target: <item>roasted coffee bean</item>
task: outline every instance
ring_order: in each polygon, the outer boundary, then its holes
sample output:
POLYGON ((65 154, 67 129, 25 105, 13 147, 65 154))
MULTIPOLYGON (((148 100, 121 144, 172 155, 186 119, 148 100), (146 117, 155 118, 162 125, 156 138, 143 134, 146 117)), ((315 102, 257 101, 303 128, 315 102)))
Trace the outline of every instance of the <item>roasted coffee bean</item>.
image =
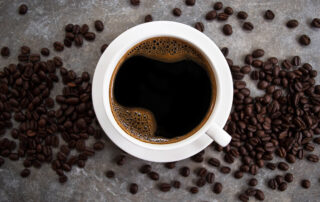
POLYGON ((311 42, 311 40, 309 36, 305 35, 301 35, 299 39, 300 44, 306 46, 308 46, 311 42))
POLYGON ((180 175, 184 177, 188 177, 190 174, 190 169, 187 167, 182 167, 180 170, 180 175))
POLYGON ((122 166, 124 164, 125 160, 125 156, 123 155, 119 155, 116 159, 116 161, 117 165, 122 166))
POLYGON ((140 0, 130 0, 131 4, 131 5, 136 6, 138 6, 140 4, 140 0))
POLYGON ((269 20, 273 20, 275 16, 276 15, 272 12, 274 11, 268 10, 267 10, 264 15, 265 19, 269 20))
POLYGON ((233 9, 231 7, 227 7, 224 9, 224 13, 229 14, 227 15, 232 15, 233 13, 233 9))
POLYGON ((64 183, 68 180, 67 176, 63 175, 59 177, 59 181, 62 185, 64 183))
POLYGON ((101 53, 103 53, 108 46, 108 44, 103 44, 100 49, 101 53))
POLYGON ((175 188, 179 189, 181 185, 180 181, 175 180, 173 181, 172 182, 172 186, 175 188))
POLYGON ((218 14, 217 15, 217 19, 220 21, 226 21, 228 18, 229 17, 228 14, 224 13, 220 13, 218 14))
POLYGON ((217 12, 215 10, 211 10, 213 11, 209 11, 206 15, 206 17, 205 15, 206 20, 210 21, 214 20, 217 16, 217 12))
POLYGON ((67 24, 65 27, 65 31, 68 32, 72 32, 74 27, 74 25, 72 24, 67 24))
POLYGON ((243 172, 241 171, 237 171, 234 173, 234 177, 237 179, 239 179, 243 177, 243 172))
POLYGON ((264 50, 260 49, 257 49, 253 51, 252 54, 253 57, 256 58, 262 57, 264 54, 264 50))
POLYGON ((315 28, 320 28, 320 19, 318 18, 314 18, 311 23, 311 26, 315 28))
POLYGON ((84 38, 88 41, 93 41, 95 38, 95 34, 91 32, 87 32, 84 36, 84 38))
POLYGON ((101 141, 96 141, 98 142, 94 143, 93 147, 95 151, 96 150, 99 151, 103 149, 104 147, 104 143, 101 141))
POLYGON ((269 189, 270 188, 274 190, 277 189, 278 185, 275 179, 270 179, 268 182, 269 189))
POLYGON ((289 20, 286 25, 288 28, 294 28, 298 26, 299 24, 299 22, 297 20, 293 19, 291 20, 289 20))
POLYGON ((278 189, 280 191, 285 191, 287 188, 287 183, 285 182, 283 182, 279 184, 278 189))
POLYGON ((287 162, 290 163, 295 163, 296 157, 292 154, 287 154, 286 157, 287 162))
POLYGON ((240 71, 244 74, 249 74, 251 71, 251 67, 248 65, 246 65, 240 68, 242 69, 240 71))
POLYGON ((221 51, 225 57, 227 57, 229 52, 229 49, 227 47, 223 47, 221 50, 221 51))
POLYGON ((20 174, 22 178, 23 177, 24 178, 29 176, 30 174, 30 170, 26 168, 22 170, 20 174))
POLYGON ((170 191, 171 187, 172 186, 168 183, 161 183, 160 185, 159 183, 159 188, 162 192, 166 192, 170 191))
POLYGON ((287 173, 284 178, 286 182, 291 183, 293 180, 293 174, 289 173, 287 173))
POLYGON ((147 164, 146 164, 142 166, 139 171, 144 174, 146 174, 150 172, 151 170, 151 166, 147 164))
POLYGON ((213 187, 213 192, 217 194, 220 194, 222 191, 223 187, 221 183, 220 182, 216 182, 213 187))
POLYGON ((165 167, 169 169, 172 169, 176 167, 176 162, 167 162, 169 163, 165 163, 165 167))
POLYGON ((231 169, 229 167, 225 166, 224 166, 220 168, 220 172, 224 174, 227 174, 231 172, 231 169))
POLYGON ((66 38, 64 40, 64 45, 67 47, 71 47, 72 45, 72 41, 66 38))
POLYGON ((214 182, 215 177, 214 173, 210 172, 209 172, 206 177, 206 181, 211 184, 212 183, 214 182))
POLYGON ((291 61, 291 64, 295 66, 299 66, 301 64, 301 60, 299 56, 294 56, 291 61))
POLYGON ((275 178, 276 181, 279 186, 284 180, 284 177, 280 175, 277 175, 275 178))
POLYGON ((198 193, 199 189, 196 187, 191 187, 189 191, 190 191, 191 194, 195 194, 198 193))
POLYGON ((96 31, 100 32, 104 30, 104 25, 102 21, 100 20, 96 20, 94 23, 94 24, 96 31))
MULTIPOLYGON (((89 31, 89 26, 87 24, 83 24, 80 29, 80 33, 83 35, 89 31)), ((101 22, 96 21, 95 22, 95 26, 97 31, 99 31, 96 26, 103 29, 101 31, 103 30, 104 27, 103 26, 103 24, 102 25, 102 27, 101 26, 100 22, 103 23, 102 22, 100 21, 101 22)))
POLYGON ((197 173, 198 176, 200 177, 204 177, 207 173, 207 169, 205 168, 200 168, 197 173))
POLYGON ((203 178, 199 178, 196 183, 196 184, 198 187, 202 187, 206 184, 206 180, 203 178))
POLYGON ((202 22, 196 22, 194 26, 196 29, 202 32, 204 31, 204 26, 202 22))
POLYGON ((244 22, 242 26, 243 29, 248 31, 252 31, 254 28, 253 24, 250 22, 244 22))
POLYGON ((230 24, 226 24, 224 25, 222 30, 224 34, 228 36, 232 34, 233 30, 232 32, 232 26, 230 24))
POLYGON ((153 21, 153 17, 149 14, 150 15, 146 15, 144 19, 144 22, 149 22, 153 21))
POLYGON ((28 9, 27 5, 25 4, 23 4, 19 6, 19 14, 24 15, 27 13, 28 9))
POLYGON ((311 186, 311 182, 309 180, 305 179, 301 181, 301 186, 306 189, 307 189, 311 186))
POLYGON ((60 42, 56 42, 58 41, 54 42, 53 46, 56 51, 60 52, 64 50, 64 45, 60 42))
POLYGON ((181 16, 182 12, 181 9, 177 8, 174 8, 172 11, 173 15, 177 17, 181 16))
POLYGON ((308 161, 316 163, 319 162, 319 157, 317 155, 313 154, 310 154, 306 157, 308 161))
POLYGON ((40 51, 43 56, 49 56, 50 52, 48 48, 42 48, 41 51, 40 51))
POLYGON ((251 178, 248 183, 249 186, 256 186, 258 183, 257 179, 255 178, 251 178))
POLYGON ((251 164, 250 169, 249 171, 251 175, 256 175, 258 171, 258 169, 257 165, 252 165, 251 164))
POLYGON ((243 193, 244 194, 240 194, 238 197, 239 200, 243 202, 247 202, 249 199, 248 195, 243 193))
POLYGON ((240 11, 240 13, 239 11, 237 15, 238 19, 245 20, 247 19, 248 15, 246 12, 242 11, 240 11))
POLYGON ((83 39, 81 35, 77 35, 74 40, 75 44, 75 45, 79 47, 83 45, 83 39))
POLYGON ((1 56, 6 57, 8 57, 10 55, 10 51, 8 47, 2 47, 1 50, 1 56))
POLYGON ((185 1, 186 5, 190 6, 194 6, 196 2, 196 0, 187 0, 185 1))
POLYGON ((223 7, 223 3, 221 2, 216 2, 213 6, 214 9, 217 10, 221 10, 223 7))
POLYGON ((108 170, 106 173, 106 177, 109 178, 114 178, 115 174, 112 170, 108 170))
POLYGON ((255 196, 256 199, 262 201, 265 199, 264 192, 258 189, 254 190, 256 191, 255 196))
POLYGON ((136 194, 138 191, 138 185, 135 183, 131 183, 129 187, 129 190, 131 194, 136 194))
POLYGON ((289 169, 289 165, 288 164, 284 162, 280 162, 278 165, 278 169, 285 171, 287 171, 289 169))
POLYGON ((149 178, 155 181, 159 180, 159 174, 156 172, 152 171, 148 173, 149 178))

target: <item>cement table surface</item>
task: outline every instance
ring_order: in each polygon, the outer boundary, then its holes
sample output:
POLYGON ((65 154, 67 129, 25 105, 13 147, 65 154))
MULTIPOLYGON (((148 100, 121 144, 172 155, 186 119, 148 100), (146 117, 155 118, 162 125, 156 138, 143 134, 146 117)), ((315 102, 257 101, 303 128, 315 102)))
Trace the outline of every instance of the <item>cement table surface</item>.
MULTIPOLYGON (((263 48, 266 52, 265 57, 276 56, 281 59, 300 54, 303 62, 309 62, 315 69, 320 70, 319 63, 320 31, 310 27, 311 18, 320 17, 320 0, 292 0, 288 1, 268 0, 223 0, 224 5, 232 7, 237 12, 244 9, 249 15, 248 20, 254 24, 255 28, 251 33, 246 32, 241 29, 241 23, 234 15, 226 22, 233 26, 233 36, 224 36, 221 31, 222 27, 225 23, 216 21, 208 22, 204 19, 205 13, 212 9, 213 0, 198 0, 195 6, 189 8, 184 4, 184 0, 141 0, 140 6, 134 7, 129 4, 129 0, 32 0, 28 1, 8 0, 0 0, 0 47, 7 46, 11 49, 11 56, 6 59, 0 58, 0 68, 15 62, 20 46, 27 45, 31 47, 33 52, 38 52, 43 46, 51 49, 51 56, 57 55, 62 57, 66 67, 74 70, 78 73, 83 71, 94 72, 96 64, 100 56, 100 46, 104 43, 109 43, 122 32, 144 21, 144 15, 151 14, 155 20, 167 20, 181 22, 193 26, 195 22, 202 21, 206 27, 204 33, 217 43, 219 47, 229 47, 230 51, 229 58, 233 59, 235 64, 242 65, 244 56, 257 48, 263 48), (55 41, 62 41, 64 36, 64 26, 69 23, 80 24, 86 23, 93 29, 93 22, 97 19, 103 20, 106 29, 101 33, 97 33, 95 42, 85 42, 82 48, 67 48, 61 53, 54 52, 51 44, 55 41), (300 34, 308 34, 312 41, 310 46, 304 48, 298 44, 297 39, 300 34), (268 9, 274 10, 276 18, 270 22, 263 19, 263 12, 268 9), (289 30, 285 25, 288 20, 293 18, 299 20, 300 24, 296 29, 289 30), (23 17, 16 12, 22 2, 27 4, 29 8, 28 13, 23 17), (182 16, 177 18, 170 13, 174 7, 182 8, 182 16)), ((139 173, 137 168, 146 162, 127 155, 125 166, 119 167, 113 163, 113 158, 122 152, 108 138, 104 138, 106 145, 105 149, 88 160, 85 169, 73 168, 68 175, 69 181, 63 185, 58 182, 56 175, 49 165, 44 165, 39 170, 32 168, 30 177, 23 179, 18 175, 23 168, 22 161, 14 162, 7 160, 0 170, 0 201, 151 201, 237 201, 237 195, 247 187, 246 182, 252 176, 246 175, 240 180, 235 180, 231 174, 223 175, 205 163, 197 164, 188 159, 178 162, 176 168, 170 171, 161 164, 151 163, 153 169, 161 174, 159 182, 149 180, 146 176, 139 173), (186 165, 193 168, 203 165, 216 174, 216 181, 222 182, 224 187, 223 192, 218 195, 212 192, 212 185, 207 185, 199 190, 199 194, 191 195, 187 190, 194 185, 195 174, 190 174, 194 177, 183 178, 178 175, 178 168, 186 165), (162 182, 168 182, 175 179, 182 181, 181 189, 174 189, 166 193, 161 193, 157 188, 157 183, 162 182), (128 185, 132 182, 139 184, 139 192, 135 195, 131 195, 128 191, 128 185), (104 174, 109 169, 116 171, 115 179, 107 179, 104 174)), ((266 180, 282 172, 271 172, 265 169, 261 169, 256 177, 259 181, 258 188, 265 190, 265 201, 320 201, 320 169, 319 164, 314 164, 301 160, 290 166, 290 171, 295 175, 294 180, 285 192, 273 191, 266 187, 266 180), (307 190, 301 188, 300 180, 304 178, 311 180, 312 187, 307 190)), ((214 151, 211 146, 206 149, 205 160, 212 156, 221 157, 221 154, 214 151)), ((259 94, 252 81, 249 86, 253 94, 259 94)), ((320 148, 316 148, 315 154, 319 154, 320 148)), ((56 92, 61 90, 58 86, 56 92)))

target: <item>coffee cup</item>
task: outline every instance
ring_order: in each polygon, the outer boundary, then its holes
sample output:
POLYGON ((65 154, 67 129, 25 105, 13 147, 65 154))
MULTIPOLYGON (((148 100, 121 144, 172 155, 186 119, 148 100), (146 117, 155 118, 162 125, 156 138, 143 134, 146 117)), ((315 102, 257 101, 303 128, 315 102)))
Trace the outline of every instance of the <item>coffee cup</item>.
POLYGON ((139 158, 151 161, 164 162, 178 160, 189 157, 209 144, 214 140, 217 143, 222 146, 228 145, 231 140, 230 135, 222 129, 227 120, 231 110, 233 95, 233 86, 231 74, 227 63, 222 53, 212 40, 202 33, 191 27, 180 23, 164 21, 158 21, 142 24, 134 27, 126 31, 117 37, 109 46, 102 55, 97 65, 93 79, 93 90, 92 94, 94 107, 99 123, 108 136, 115 144, 128 153, 139 158), (210 68, 214 75, 215 95, 214 103, 211 111, 209 111, 201 126, 190 135, 180 140, 167 143, 158 144, 142 141, 126 131, 116 119, 111 104, 110 90, 113 84, 112 81, 120 60, 130 50, 138 44, 146 40, 161 37, 178 39, 190 44, 198 50, 208 63, 210 68))

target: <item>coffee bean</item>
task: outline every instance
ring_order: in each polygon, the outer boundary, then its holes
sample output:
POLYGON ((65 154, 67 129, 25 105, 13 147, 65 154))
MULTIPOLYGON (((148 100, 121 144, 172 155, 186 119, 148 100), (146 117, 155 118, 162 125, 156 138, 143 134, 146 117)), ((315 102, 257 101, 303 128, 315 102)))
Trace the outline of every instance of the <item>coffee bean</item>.
POLYGON ((206 17, 205 15, 206 20, 210 21, 214 20, 217 16, 217 12, 215 10, 211 10, 213 11, 209 11, 206 15, 206 17))
POLYGON ((224 28, 222 29, 224 34, 228 36, 232 34, 233 30, 232 32, 232 26, 230 24, 226 24, 222 27, 224 28))
POLYGON ((287 188, 287 183, 285 182, 283 182, 279 184, 278 189, 280 191, 285 191, 287 188))
MULTIPOLYGON (((87 33, 89 30, 89 26, 87 24, 83 24, 80 29, 80 33, 83 35, 87 33)), ((96 21, 95 22, 95 27, 98 32, 99 30, 97 29, 102 29, 101 32, 103 29, 104 27, 102 22, 98 20, 96 21)), ((67 37, 67 34, 71 34, 72 33, 67 33, 66 35, 67 37)), ((73 38, 69 39, 72 40, 72 39, 73 38)))
POLYGON ((24 15, 27 13, 28 9, 27 5, 25 4, 21 4, 19 7, 19 14, 24 15))
POLYGON ((148 173, 149 178, 155 181, 159 180, 159 174, 156 172, 152 171, 148 173))
POLYGON ((205 178, 199 178, 196 183, 197 186, 199 187, 203 187, 206 183, 206 182, 205 178))
POLYGON ((259 189, 254 190, 256 191, 255 196, 256 199, 262 201, 265 199, 264 192, 259 189))
POLYGON ((220 172, 224 174, 227 174, 231 172, 231 169, 228 167, 224 166, 220 168, 220 172))
POLYGON ((310 154, 306 157, 308 161, 316 163, 319 162, 319 157, 317 155, 313 154, 310 154))
POLYGON ((135 183, 131 183, 129 187, 129 190, 131 194, 136 194, 138 191, 138 185, 135 183))
POLYGON ((241 171, 237 171, 234 173, 234 177, 237 179, 239 179, 243 177, 243 172, 241 171))
POLYGON ((252 54, 253 57, 256 58, 262 57, 264 54, 264 50, 260 49, 257 49, 253 51, 252 54))
POLYGON ((283 181, 284 183, 284 177, 280 175, 277 175, 275 178, 277 184, 280 185, 283 181))
POLYGON ((108 170, 106 173, 106 177, 109 178, 114 178, 115 174, 112 170, 108 170))
POLYGON ((68 180, 67 176, 63 175, 59 177, 59 181, 62 185, 64 183, 68 180))
POLYGON ((95 34, 91 32, 87 32, 84 36, 84 38, 88 41, 93 41, 95 38, 95 34))
POLYGON ((72 32, 74 27, 74 25, 72 24, 67 24, 65 27, 65 31, 68 32, 72 32))
POLYGON ((189 193, 195 194, 199 192, 197 191, 199 191, 197 187, 191 187, 189 191, 191 192, 189 193))
POLYGON ((194 26, 196 29, 202 32, 204 31, 204 27, 203 23, 199 22, 196 22, 194 26))
POLYGON ((299 66, 301 64, 301 60, 299 56, 294 56, 291 61, 291 64, 295 66, 299 66))
POLYGON ((252 31, 254 28, 253 24, 250 22, 244 22, 242 26, 243 29, 248 31, 252 31))
POLYGON ((251 178, 248 183, 249 186, 256 186, 258 183, 257 179, 255 178, 251 178))
POLYGON ((273 20, 275 16, 276 15, 272 12, 274 11, 268 10, 267 10, 264 15, 265 19, 269 20, 273 20))
POLYGON ((299 24, 299 22, 297 20, 293 19, 291 20, 289 20, 286 25, 288 28, 294 28, 298 26, 299 24))
POLYGON ((196 2, 196 0, 187 0, 185 1, 186 5, 190 6, 194 6, 196 2))
POLYGON ((20 174, 22 178, 23 177, 24 178, 29 176, 30 174, 30 170, 26 168, 22 170, 20 174))
POLYGON ((214 182, 215 177, 214 173, 209 172, 206 177, 206 181, 211 184, 212 183, 214 182))
POLYGON ((262 81, 264 80, 258 82, 258 89, 259 89, 263 90, 267 88, 269 84, 267 81, 262 81))
POLYGON ((278 185, 275 179, 270 179, 268 182, 268 187, 274 190, 277 189, 278 185))
POLYGON ((227 57, 229 52, 229 49, 227 47, 223 47, 221 50, 221 51, 225 57, 227 57))
POLYGON ((190 169, 187 167, 182 167, 180 170, 180 175, 184 177, 188 177, 190 174, 190 169))
POLYGON ((315 28, 320 28, 320 19, 318 18, 314 18, 311 23, 311 26, 315 28))
POLYGON ((242 69, 240 71, 244 74, 249 74, 251 71, 251 67, 248 65, 246 65, 240 68, 242 69))
POLYGON ((213 6, 214 9, 217 10, 221 10, 223 7, 223 3, 221 2, 216 2, 213 6))
POLYGON ((49 56, 50 52, 48 48, 42 48, 41 51, 40 51, 43 56, 49 56))
POLYGON ((149 22, 153 21, 153 17, 149 14, 150 15, 146 15, 144 19, 145 22, 149 22))
POLYGON ((293 174, 289 173, 287 173, 284 178, 286 182, 291 183, 293 180, 293 174))
POLYGON ((239 200, 243 202, 247 202, 249 199, 248 195, 247 195, 243 193, 244 194, 240 194, 238 197, 239 200))
POLYGON ((104 147, 104 143, 101 141, 96 141, 98 142, 94 143, 93 147, 95 151, 96 150, 99 151, 103 149, 104 147))
POLYGON ((147 164, 146 164, 142 166, 139 171, 144 174, 146 174, 150 172, 151 170, 151 166, 147 164))
POLYGON ((101 53, 103 53, 108 46, 108 44, 103 44, 100 49, 101 53))
POLYGON ((204 177, 207 173, 207 169, 203 168, 200 168, 197 173, 198 176, 200 177, 204 177))
POLYGON ((224 9, 224 13, 229 14, 227 15, 232 15, 233 13, 233 9, 231 7, 227 7, 224 9))
POLYGON ((309 180, 305 179, 301 181, 301 186, 306 189, 307 189, 311 186, 311 182, 309 180))
POLYGON ((160 185, 159 183, 159 188, 162 192, 166 192, 170 191, 171 187, 172 186, 168 183, 161 183, 160 185))
POLYGON ((240 11, 239 13, 238 11, 237 17, 238 19, 245 20, 247 19, 248 15, 246 12, 242 11, 240 11))
POLYGON ((64 45, 60 42, 56 42, 58 41, 54 42, 53 46, 56 51, 60 52, 64 50, 64 45))
POLYGON ((165 163, 165 167, 169 169, 171 169, 175 168, 176 165, 175 164, 177 163, 173 162, 168 162, 170 163, 165 163))
POLYGON ((288 164, 284 162, 280 162, 278 165, 278 169, 285 171, 287 171, 289 168, 288 164))
POLYGON ((125 156, 123 155, 119 155, 116 159, 116 161, 117 165, 121 166, 124 165, 125 160, 125 156))
POLYGON ((220 13, 218 14, 217 15, 217 19, 220 21, 226 21, 228 18, 229 17, 228 14, 224 13, 220 13))
POLYGON ((175 180, 173 181, 172 182, 172 186, 177 189, 179 189, 181 185, 180 181, 175 180))
POLYGON ((140 4, 140 0, 130 0, 131 4, 131 5, 136 6, 138 6, 140 4))
POLYGON ((2 47, 1 50, 1 56, 6 57, 8 57, 10 55, 10 51, 8 47, 2 47))
POLYGON ((287 154, 286 157, 287 162, 290 163, 295 163, 296 157, 292 154, 287 154))
POLYGON ((220 194, 222 191, 223 187, 221 183, 220 182, 216 182, 213 187, 213 192, 217 194, 220 194))
POLYGON ((301 35, 299 39, 300 44, 306 46, 308 46, 311 42, 311 40, 309 36, 305 35, 301 35))
POLYGON ((177 17, 181 16, 182 12, 181 9, 177 8, 174 8, 172 11, 173 15, 177 17))
MULTIPOLYGON (((100 32, 104 30, 104 25, 102 21, 100 20, 96 20, 94 23, 94 24, 96 31, 100 32)), ((85 33, 87 33, 86 31, 85 33)))

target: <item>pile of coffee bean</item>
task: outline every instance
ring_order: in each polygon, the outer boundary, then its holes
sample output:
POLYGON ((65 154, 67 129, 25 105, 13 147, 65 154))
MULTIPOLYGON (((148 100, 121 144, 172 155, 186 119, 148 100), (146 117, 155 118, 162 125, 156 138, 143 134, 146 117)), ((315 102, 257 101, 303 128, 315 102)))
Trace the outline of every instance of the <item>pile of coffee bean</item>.
MULTIPOLYGON (((83 24, 80 28, 80 25, 76 24, 69 24, 65 26, 65 35, 64 44, 67 47, 71 47, 73 42, 74 42, 75 45, 79 47, 83 45, 83 38, 87 40, 88 41, 93 41, 95 38, 95 33, 91 32, 89 32, 89 27, 87 24, 83 24)), ((95 26, 98 32, 103 30, 103 25, 101 21, 96 21, 95 26)), ((56 51, 61 51, 61 50, 56 48, 56 46, 54 46, 56 51)), ((63 46, 60 42, 56 42, 54 43, 59 43, 63 46)))

